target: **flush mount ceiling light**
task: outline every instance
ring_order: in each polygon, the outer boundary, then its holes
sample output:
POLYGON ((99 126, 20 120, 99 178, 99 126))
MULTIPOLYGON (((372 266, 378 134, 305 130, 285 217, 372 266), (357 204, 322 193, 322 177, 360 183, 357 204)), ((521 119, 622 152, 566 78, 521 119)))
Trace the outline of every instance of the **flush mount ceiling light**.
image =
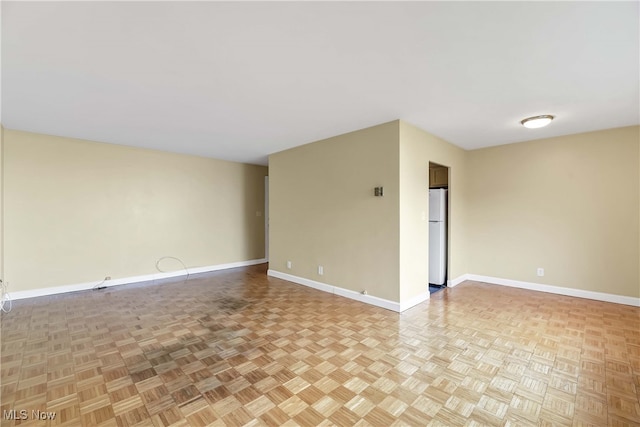
POLYGON ((527 128, 540 128, 546 126, 554 119, 554 115, 540 115, 523 119, 521 122, 522 125, 527 128))

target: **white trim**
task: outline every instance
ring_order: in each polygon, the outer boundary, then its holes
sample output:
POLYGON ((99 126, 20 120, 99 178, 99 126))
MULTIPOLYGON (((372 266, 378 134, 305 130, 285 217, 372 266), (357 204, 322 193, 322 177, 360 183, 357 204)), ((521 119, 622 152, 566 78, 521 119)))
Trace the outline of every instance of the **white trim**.
POLYGON ((417 296, 406 302, 400 303, 369 295, 364 295, 358 292, 316 281, 282 272, 275 270, 269 269, 266 275, 285 280, 325 292, 355 300, 397 312, 401 312, 429 299, 430 295, 428 291, 425 293, 417 296))
POLYGON ((628 305, 640 307, 640 298, 598 292, 578 289, 554 286, 514 280, 471 274, 466 274, 466 280, 476 281, 499 285, 538 291, 562 295, 589 299, 628 305))
POLYGON ((285 273, 276 270, 268 269, 267 275, 309 287, 314 289, 352 299, 394 311, 399 312, 400 310, 400 304, 396 302, 369 295, 364 295, 354 291, 338 287, 324 283, 285 273))
POLYGON ((354 291, 338 287, 333 287, 333 294, 344 297, 361 302, 383 308, 397 312, 402 311, 399 303, 370 295, 364 295, 361 293, 354 291))
POLYGON ((470 275, 466 274, 464 274, 452 280, 448 280, 447 286, 450 287, 454 287, 463 282, 467 280, 471 280, 467 277, 470 275))
POLYGON ((427 291, 423 293, 418 295, 417 296, 412 298, 407 301, 404 301, 400 303, 400 312, 402 312, 417 305, 430 299, 430 293, 431 292, 427 291))
POLYGON ((334 286, 308 279, 281 272, 276 270, 268 269, 267 275, 270 276, 289 281, 309 287, 325 292, 330 293, 334 293, 334 286))
MULTIPOLYGON (((57 294, 91 289, 98 284, 102 286, 110 287, 122 285, 168 278, 182 276, 187 276, 186 270, 177 270, 177 271, 158 273, 120 278, 115 279, 104 282, 88 282, 77 284, 35 289, 31 290, 13 292, 9 293, 12 300, 16 300, 57 294)), ((200 273, 260 264, 267 262, 266 259, 259 259, 221 264, 202 267, 192 267, 188 268, 189 275, 200 273)))

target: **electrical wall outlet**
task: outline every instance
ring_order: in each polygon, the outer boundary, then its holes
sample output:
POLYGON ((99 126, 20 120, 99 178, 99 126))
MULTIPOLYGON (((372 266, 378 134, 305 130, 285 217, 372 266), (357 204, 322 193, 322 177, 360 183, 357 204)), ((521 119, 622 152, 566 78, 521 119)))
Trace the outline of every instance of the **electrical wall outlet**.
POLYGON ((106 276, 104 280, 106 281, 111 280, 111 276, 106 276))
POLYGON ((324 266, 320 265, 318 267, 318 275, 323 275, 323 267, 324 266))
POLYGON ((544 276, 544 268, 539 267, 538 269, 537 267, 537 276, 541 277, 544 276))
POLYGON ((291 269, 292 267, 292 263, 291 261, 287 261, 286 264, 287 269, 291 269))

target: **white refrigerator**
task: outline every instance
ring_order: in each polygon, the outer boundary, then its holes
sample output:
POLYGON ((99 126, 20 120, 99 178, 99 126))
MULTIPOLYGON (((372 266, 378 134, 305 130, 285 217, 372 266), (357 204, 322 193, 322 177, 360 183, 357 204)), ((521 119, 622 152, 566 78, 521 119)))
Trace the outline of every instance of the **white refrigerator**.
POLYGON ((446 271, 446 256, 447 252, 446 243, 447 193, 447 189, 431 189, 429 192, 429 284, 441 286, 445 285, 446 271))

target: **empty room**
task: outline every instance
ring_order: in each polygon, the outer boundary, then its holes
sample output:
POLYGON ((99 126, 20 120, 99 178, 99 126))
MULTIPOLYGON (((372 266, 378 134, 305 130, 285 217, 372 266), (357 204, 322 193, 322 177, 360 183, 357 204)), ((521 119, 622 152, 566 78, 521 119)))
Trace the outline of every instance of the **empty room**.
POLYGON ((341 2, 1 1, 0 166, 0 426, 640 426, 640 4, 636 2, 341 2))

